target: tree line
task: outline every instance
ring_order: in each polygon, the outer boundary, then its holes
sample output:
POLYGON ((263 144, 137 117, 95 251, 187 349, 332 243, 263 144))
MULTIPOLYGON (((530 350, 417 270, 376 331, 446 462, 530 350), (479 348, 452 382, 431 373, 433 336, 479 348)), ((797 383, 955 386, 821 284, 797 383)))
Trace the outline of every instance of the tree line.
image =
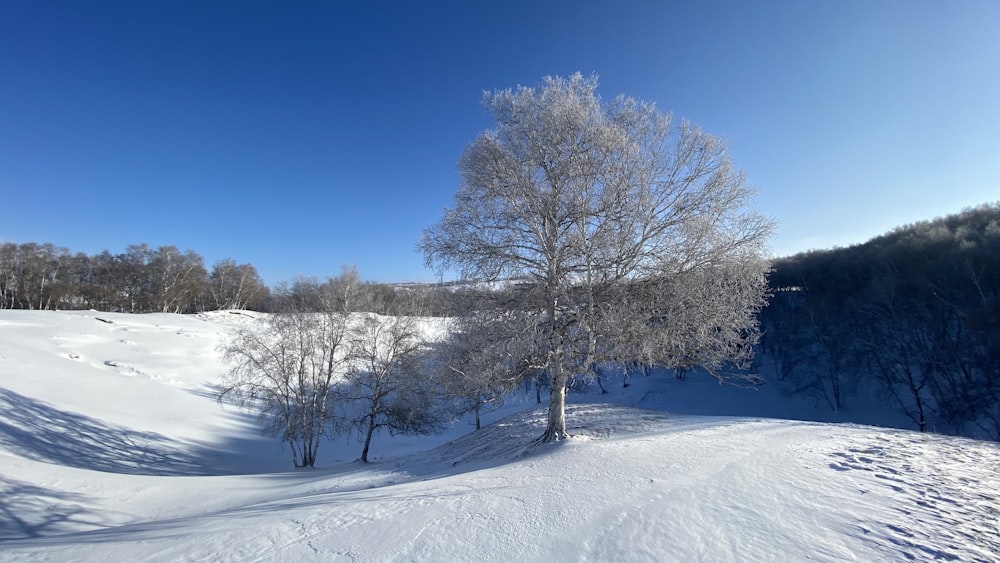
MULTIPOLYGON (((197 313, 211 310, 246 309, 264 312, 279 311, 289 299, 299 300, 298 307, 324 310, 317 297, 324 284, 333 283, 333 278, 325 279, 301 277, 268 288, 252 264, 239 264, 228 258, 218 261, 208 270, 201 255, 191 250, 181 251, 175 246, 150 247, 146 244, 129 245, 124 252, 114 254, 106 250, 98 254, 73 253, 69 249, 48 243, 7 243, 0 243, 0 309, 63 310, 90 310, 135 313, 165 312, 170 313, 197 313)), ((359 290, 366 298, 356 300, 355 309, 380 313, 399 310, 412 315, 445 316, 454 309, 452 290, 445 285, 363 283, 359 290)))
POLYGON ((226 259, 216 262, 210 273, 205 267, 202 256, 191 250, 181 251, 175 246, 152 248, 148 244, 129 245, 124 252, 116 254, 106 251, 99 254, 71 253, 68 249, 51 244, 19 243, 0 243, 0 309, 72 310, 87 309, 133 313, 161 312, 176 313, 190 313, 216 309, 242 309, 262 307, 269 301, 270 293, 253 266, 226 259))
POLYGON ((838 411, 859 393, 875 393, 891 408, 901 409, 919 430, 928 430, 1000 440, 1000 203, 986 204, 946 217, 905 226, 858 246, 805 253, 775 261, 770 277, 772 297, 761 318, 765 333, 763 348, 773 360, 776 373, 798 393, 811 395, 838 411))

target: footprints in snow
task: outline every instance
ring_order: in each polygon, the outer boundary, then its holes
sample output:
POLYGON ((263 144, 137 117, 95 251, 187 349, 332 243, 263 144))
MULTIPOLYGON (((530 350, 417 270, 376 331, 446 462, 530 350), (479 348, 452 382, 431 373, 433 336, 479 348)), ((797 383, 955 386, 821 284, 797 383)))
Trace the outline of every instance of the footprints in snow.
POLYGON ((1000 552, 1000 450, 996 444, 951 437, 903 432, 887 432, 873 436, 858 437, 848 447, 830 453, 829 468, 842 473, 854 472, 853 477, 862 494, 881 491, 890 500, 887 504, 896 515, 873 516, 881 521, 858 523, 867 540, 880 543, 887 549, 908 559, 932 558, 937 559, 987 561, 1000 552))

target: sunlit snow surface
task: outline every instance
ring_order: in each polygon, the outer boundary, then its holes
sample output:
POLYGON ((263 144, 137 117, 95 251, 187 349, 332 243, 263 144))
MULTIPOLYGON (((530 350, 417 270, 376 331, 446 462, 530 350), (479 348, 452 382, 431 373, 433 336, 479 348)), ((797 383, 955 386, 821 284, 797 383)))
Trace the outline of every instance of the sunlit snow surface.
MULTIPOLYGON (((800 416, 810 409, 767 389, 743 390, 698 380, 676 382, 665 374, 607 382, 608 393, 572 393, 567 418, 574 438, 555 444, 530 448, 545 419, 532 394, 518 395, 478 433, 463 420, 443 435, 420 438, 377 436, 371 448, 376 464, 358 464, 359 444, 345 440, 322 445, 318 469, 292 471, 289 451, 259 433, 251 416, 216 402, 214 386, 224 369, 216 345, 235 327, 254 322, 257 315, 222 312, 196 316, 0 311, 0 560, 7 561, 679 561, 1000 561, 1000 447, 991 443, 867 426, 779 420, 763 416, 800 416), (678 412, 742 416, 700 416, 678 412)), ((427 331, 441 331, 429 320, 427 331)))

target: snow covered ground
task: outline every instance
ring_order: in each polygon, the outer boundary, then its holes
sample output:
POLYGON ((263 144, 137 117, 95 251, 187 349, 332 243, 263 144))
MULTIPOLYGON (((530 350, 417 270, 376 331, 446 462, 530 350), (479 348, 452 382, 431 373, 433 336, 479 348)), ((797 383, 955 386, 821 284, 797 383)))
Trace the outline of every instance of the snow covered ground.
MULTIPOLYGON (((527 444, 541 432, 544 414, 530 394, 517 396, 478 433, 462 420, 442 436, 375 438, 372 464, 359 464, 360 445, 347 439, 322 445, 316 470, 292 470, 290 453, 274 440, 261 437, 251 416, 216 402, 213 386, 224 369, 215 346, 235 327, 254 321, 253 315, 218 312, 194 316, 0 310, 0 561, 481 561, 812 561, 1000 560, 1000 448, 997 444, 888 428, 812 421, 840 421, 845 417, 781 395, 775 388, 739 389, 696 378, 681 383, 664 374, 606 383, 609 395, 591 391, 571 394, 568 421, 574 439, 531 449, 527 444)), ((855 421, 901 426, 893 412, 854 412, 855 421)))

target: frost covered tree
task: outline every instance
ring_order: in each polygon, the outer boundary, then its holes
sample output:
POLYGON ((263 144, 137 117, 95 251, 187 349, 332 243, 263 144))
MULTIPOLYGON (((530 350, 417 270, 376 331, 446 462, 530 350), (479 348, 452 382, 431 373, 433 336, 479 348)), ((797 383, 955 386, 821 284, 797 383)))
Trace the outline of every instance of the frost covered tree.
POLYGON ((552 384, 547 426, 540 442, 567 437, 564 405, 567 382, 575 375, 589 373, 597 362, 642 360, 665 366, 702 366, 717 374, 726 363, 748 360, 758 334, 756 315, 765 300, 767 263, 762 254, 772 223, 747 207, 753 191, 729 160, 726 144, 685 121, 678 123, 648 103, 622 96, 606 102, 596 94, 597 78, 576 74, 568 78, 548 77, 538 86, 487 92, 483 101, 493 115, 496 128, 482 132, 465 150, 458 165, 462 180, 453 205, 423 234, 420 245, 428 263, 443 272, 456 269, 464 280, 518 280, 524 289, 506 310, 496 308, 496 319, 509 318, 523 326, 524 314, 531 316, 530 331, 510 330, 510 363, 526 374, 544 371, 552 384))

